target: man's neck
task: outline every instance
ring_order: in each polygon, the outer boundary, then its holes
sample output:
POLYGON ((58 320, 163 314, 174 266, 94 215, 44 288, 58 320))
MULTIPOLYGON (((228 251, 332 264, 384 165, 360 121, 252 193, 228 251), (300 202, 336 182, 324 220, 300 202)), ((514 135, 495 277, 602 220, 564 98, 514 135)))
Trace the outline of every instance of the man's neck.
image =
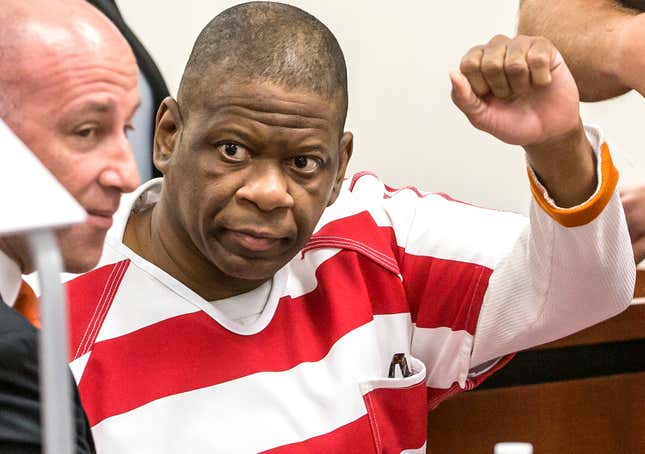
POLYGON ((0 252, 1 252, 14 263, 18 266, 22 274, 28 274, 34 271, 32 266, 28 248, 24 236, 13 235, 13 236, 0 237, 0 252))
POLYGON ((5 303, 12 306, 19 292, 21 280, 21 274, 22 274, 19 262, 9 253, 12 252, 12 248, 7 245, 6 239, 0 239, 0 294, 5 303))
POLYGON ((180 229, 173 225, 164 214, 163 204, 159 201, 153 208, 131 215, 127 223, 123 239, 124 244, 146 260, 152 263, 166 272, 208 301, 215 301, 248 292, 260 286, 263 282, 250 281, 235 279, 225 274, 204 257, 191 241, 187 234, 180 234, 180 229))

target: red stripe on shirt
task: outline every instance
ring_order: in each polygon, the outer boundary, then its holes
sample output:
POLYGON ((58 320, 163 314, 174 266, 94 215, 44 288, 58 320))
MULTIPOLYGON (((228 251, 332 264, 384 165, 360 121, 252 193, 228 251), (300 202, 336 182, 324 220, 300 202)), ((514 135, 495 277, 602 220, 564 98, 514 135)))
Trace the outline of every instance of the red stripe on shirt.
MULTIPOLYGON (((420 255, 407 254, 404 248, 398 246, 393 228, 378 226, 368 212, 363 212, 331 222, 318 231, 305 246, 303 251, 323 247, 333 247, 351 249, 369 256, 386 268, 402 276, 408 303, 413 321, 420 327, 430 328, 439 327, 450 327, 454 330, 465 330, 474 335, 480 309, 492 270, 477 264, 420 255)), ((387 313, 392 313, 384 309, 379 309, 387 313)))
POLYGON ((70 361, 82 356, 92 347, 109 309, 116 293, 130 262, 128 259, 119 262, 101 267, 66 283, 66 289, 68 300, 68 309, 70 330, 69 335, 69 349, 70 361))
POLYGON ((428 328, 449 327, 454 330, 464 330, 474 335, 480 310, 492 270, 488 268, 477 264, 402 253, 402 258, 399 264, 405 289, 412 313, 412 318, 418 327, 428 328))
POLYGON ((328 223, 312 236, 303 248, 303 254, 312 249, 328 247, 354 250, 372 258, 388 269, 397 274, 399 273, 395 252, 397 248, 393 229, 389 227, 379 227, 368 212, 364 211, 351 216, 328 223))
POLYGON ((284 454, 337 453, 339 447, 343 447, 343 454, 375 454, 377 453, 373 439, 368 416, 366 415, 350 423, 340 427, 328 433, 299 442, 285 445, 262 452, 266 454, 284 454))
POLYGON ((350 331, 371 321, 373 313, 408 312, 407 307, 400 305, 404 300, 399 278, 367 258, 351 252, 342 252, 320 265, 316 274, 318 280, 326 283, 306 295, 293 299, 286 297, 281 300, 271 323, 261 332, 252 336, 237 335, 228 331, 203 312, 190 313, 162 321, 122 336, 95 343, 79 385, 79 390, 92 427, 107 417, 125 412, 162 397, 214 385, 262 371, 285 371, 305 361, 319 361, 327 354, 335 342, 350 331), (364 281, 377 283, 373 288, 365 286, 364 281), (370 300, 377 309, 370 306, 370 300))
POLYGON ((377 446, 377 452, 384 454, 399 454, 404 450, 421 448, 426 441, 427 425, 427 403, 425 382, 422 381, 416 385, 405 388, 378 388, 364 395, 365 401, 372 430, 377 446))
POLYGON ((410 191, 414 193, 418 198, 425 198, 433 193, 423 193, 417 188, 413 186, 406 186, 401 188, 396 189, 392 188, 387 188, 391 193, 384 194, 384 199, 389 199, 394 197, 404 191, 410 191))

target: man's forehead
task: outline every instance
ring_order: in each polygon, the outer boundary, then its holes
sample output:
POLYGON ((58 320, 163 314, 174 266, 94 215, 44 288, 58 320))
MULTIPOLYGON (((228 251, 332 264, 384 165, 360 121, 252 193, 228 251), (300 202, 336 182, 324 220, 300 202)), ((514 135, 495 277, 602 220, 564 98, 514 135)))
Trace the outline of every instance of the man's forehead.
POLYGON ((198 88, 199 95, 188 95, 191 105, 185 106, 188 110, 200 110, 212 114, 218 112, 229 110, 236 107, 249 109, 260 113, 290 115, 322 120, 334 121, 338 114, 338 101, 324 96, 309 89, 285 87, 269 81, 240 81, 218 85, 214 83, 209 87, 206 81, 198 88))
POLYGON ((141 103, 138 92, 136 93, 132 92, 127 96, 117 97, 119 98, 113 97, 94 98, 83 99, 71 106, 71 109, 74 113, 82 115, 91 114, 111 114, 117 112, 120 108, 127 109, 126 114, 132 114, 139 108, 141 103))
POLYGON ((137 66, 112 64, 108 61, 101 61, 90 58, 84 59, 71 57, 67 59, 59 59, 50 55, 39 59, 34 58, 32 62, 24 61, 14 78, 14 92, 20 102, 33 102, 52 105, 64 110, 104 113, 120 109, 132 109, 139 101, 137 74, 137 66), (44 67, 49 71, 47 77, 42 77, 44 67))

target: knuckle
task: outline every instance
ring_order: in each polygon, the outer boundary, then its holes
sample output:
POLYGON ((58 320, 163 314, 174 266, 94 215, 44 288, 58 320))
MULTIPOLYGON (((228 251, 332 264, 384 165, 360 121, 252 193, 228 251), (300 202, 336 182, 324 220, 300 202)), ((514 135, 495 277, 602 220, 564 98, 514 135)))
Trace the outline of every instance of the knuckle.
POLYGON ((461 61, 460 66, 460 71, 465 74, 470 74, 475 72, 478 71, 479 67, 479 61, 476 59, 472 57, 466 57, 461 61))
POLYGON ((493 43, 497 44, 510 41, 510 38, 505 35, 501 34, 495 34, 497 35, 493 36, 489 42, 489 43, 493 44, 493 43))
POLYGON ((529 71, 525 61, 521 60, 511 60, 506 62, 505 69, 506 69, 506 73, 512 76, 522 76, 527 75, 529 71))
POLYGON ((540 52, 530 52, 527 56, 527 61, 529 65, 533 67, 540 68, 548 66, 549 62, 549 57, 547 54, 540 52))
POLYGON ((460 63, 460 69, 462 73, 469 72, 477 71, 479 68, 479 66, 482 56, 483 49, 482 46, 476 46, 472 48, 465 54, 460 63))
POLYGON ((481 70, 484 75, 488 76, 492 76, 500 73, 502 69, 501 64, 495 60, 491 60, 487 59, 482 61, 481 66, 481 70))

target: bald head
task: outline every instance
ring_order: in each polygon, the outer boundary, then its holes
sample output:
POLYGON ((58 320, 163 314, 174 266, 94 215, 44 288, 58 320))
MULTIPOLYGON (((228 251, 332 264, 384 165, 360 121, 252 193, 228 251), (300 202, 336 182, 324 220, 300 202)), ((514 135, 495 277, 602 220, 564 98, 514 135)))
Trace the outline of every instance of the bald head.
POLYGON ((0 11, 0 87, 0 116, 6 118, 19 111, 19 104, 40 84, 45 83, 53 65, 66 59, 84 58, 89 54, 99 57, 121 54, 124 59, 135 61, 131 49, 116 27, 100 12, 83 0, 2 0, 2 7, 0 11))
POLYGON ((202 92, 211 91, 221 84, 254 81, 270 82, 288 89, 305 89, 338 103, 341 126, 344 122, 347 108, 347 80, 345 60, 341 49, 336 39, 326 26, 313 16, 294 6, 271 2, 251 2, 235 6, 224 11, 212 20, 201 32, 192 51, 181 82, 178 97, 179 105, 190 110, 190 104, 199 103, 202 92))

